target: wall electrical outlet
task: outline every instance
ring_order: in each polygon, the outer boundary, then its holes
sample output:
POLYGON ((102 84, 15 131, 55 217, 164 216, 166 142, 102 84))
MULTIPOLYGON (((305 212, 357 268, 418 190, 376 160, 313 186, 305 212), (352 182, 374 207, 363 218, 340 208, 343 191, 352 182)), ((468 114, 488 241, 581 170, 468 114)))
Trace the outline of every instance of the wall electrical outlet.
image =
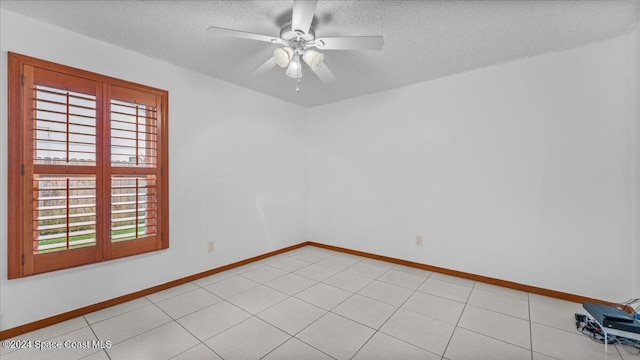
POLYGON ((210 241, 208 242, 207 251, 210 252, 214 252, 215 248, 215 246, 214 241, 210 241))
POLYGON ((422 246, 423 244, 423 239, 422 235, 416 235, 415 240, 415 244, 418 246, 422 246))

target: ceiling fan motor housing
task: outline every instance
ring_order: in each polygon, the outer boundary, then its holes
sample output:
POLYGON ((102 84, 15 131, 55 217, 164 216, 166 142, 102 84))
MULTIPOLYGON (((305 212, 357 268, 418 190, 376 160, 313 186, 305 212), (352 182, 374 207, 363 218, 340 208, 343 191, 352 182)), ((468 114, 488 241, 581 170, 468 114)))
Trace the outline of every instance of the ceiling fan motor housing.
POLYGON ((282 27, 280 33, 280 38, 286 41, 288 41, 292 49, 294 49, 299 56, 303 49, 311 45, 315 42, 315 32, 311 29, 306 33, 299 30, 294 30, 291 26, 291 22, 286 22, 282 27))

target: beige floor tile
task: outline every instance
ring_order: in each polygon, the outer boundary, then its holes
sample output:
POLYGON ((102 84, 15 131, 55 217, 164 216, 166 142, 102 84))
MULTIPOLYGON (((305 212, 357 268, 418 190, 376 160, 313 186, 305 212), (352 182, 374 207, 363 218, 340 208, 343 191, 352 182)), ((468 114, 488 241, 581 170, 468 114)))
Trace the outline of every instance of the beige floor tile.
POLYGON ((317 264, 313 264, 308 266, 294 272, 296 274, 317 281, 321 281, 326 279, 334 275, 341 270, 324 266, 317 264))
POLYGON ((269 263, 270 266, 289 272, 293 272, 297 270, 301 269, 312 264, 310 262, 298 259, 289 256, 285 256, 280 258, 275 261, 269 263))
POLYGON ((456 325, 463 311, 465 305, 455 301, 441 297, 425 293, 415 292, 401 308, 442 321, 446 322, 453 325, 456 325))
POLYGON ((504 295, 506 295, 526 300, 528 300, 528 293, 526 292, 517 290, 480 282, 476 282, 475 287, 473 288, 489 291, 495 292, 504 295))
POLYGON ((133 300, 117 305, 110 307, 94 312, 88 314, 84 316, 89 324, 93 324, 97 322, 105 320, 109 318, 129 312, 143 307, 152 304, 147 298, 144 297, 133 300))
POLYGON ((221 360, 223 359, 205 345, 201 343, 193 347, 184 352, 181 353, 175 357, 171 358, 171 360, 221 360))
POLYGON ((293 295, 308 288, 317 283, 317 281, 295 274, 290 273, 269 282, 265 283, 265 285, 272 288, 289 295, 293 295))
POLYGON ((523 348, 531 349, 531 342, 530 325, 529 321, 496 312, 475 307, 471 305, 467 305, 459 321, 458 326, 523 348))
POLYGON ((202 341, 220 333, 237 324, 251 317, 251 314, 225 301, 223 301, 186 316, 178 320, 178 323, 195 336, 202 341))
POLYGON ((286 294, 262 285, 261 285, 230 298, 227 301, 254 315, 280 302, 288 297, 286 294))
POLYGON ((475 281, 458 277, 448 275, 435 272, 433 272, 430 277, 430 278, 449 282, 469 287, 474 287, 475 281))
POLYGON ((377 278, 389 270, 389 268, 364 262, 359 262, 345 269, 345 271, 359 275, 365 277, 372 279, 376 279, 377 278))
POLYGON ((204 287, 205 290, 209 291, 218 296, 222 298, 226 299, 241 293, 255 287, 259 285, 259 283, 253 281, 238 275, 216 282, 204 287))
POLYGON ((332 312, 345 317, 372 328, 377 329, 397 310, 397 307, 372 299, 356 294, 334 308, 332 312))
POLYGON ((391 269, 395 270, 400 271, 407 273, 424 277, 430 277, 433 273, 433 272, 426 270, 421 269, 419 268, 402 265, 396 265, 391 269))
POLYGON ((397 307, 401 305, 412 295, 413 291, 409 289, 381 281, 374 281, 362 289, 357 293, 359 294, 397 307))
POLYGON ((292 256, 299 259, 313 263, 318 262, 330 256, 328 252, 320 250, 314 249, 313 248, 302 252, 294 254, 292 256))
POLYGON ((522 319, 529 320, 529 302, 526 300, 500 294, 480 289, 473 289, 468 301, 468 304, 478 307, 517 317, 522 319))
POLYGON ((11 352, 2 356, 2 360, 68 360, 81 359, 95 353, 102 351, 101 349, 90 346, 86 348, 82 348, 64 347, 66 341, 73 343, 80 343, 80 344, 97 340, 90 328, 87 326, 44 341, 38 340, 33 340, 31 348, 26 348, 11 352), (47 344, 59 344, 61 348, 36 348, 47 344), (40 341, 40 345, 35 344, 36 341, 40 341))
POLYGON ((106 350, 102 350, 100 351, 82 359, 83 360, 110 360, 106 352, 106 350))
POLYGON ((640 360, 640 350, 631 346, 627 345, 616 345, 616 347, 623 360, 640 360))
POLYGON ((535 352, 533 352, 533 360, 558 360, 556 359, 551 357, 535 352))
POLYGON ((110 341, 115 345, 130 338, 172 321, 173 320, 155 305, 149 305, 144 307, 125 313, 91 325, 92 328, 99 340, 110 341))
POLYGON ((339 360, 346 359, 350 359, 367 341, 374 334, 375 330, 335 314, 328 313, 322 317, 297 335, 297 338, 331 356, 339 360))
POLYGON ((221 272, 220 272, 194 281, 192 282, 198 286, 203 287, 207 286, 219 281, 232 277, 236 275, 237 274, 229 270, 221 272))
POLYGON ((437 279, 429 278, 417 289, 419 291, 443 297, 463 303, 466 303, 473 288, 437 279))
POLYGON ((344 271, 346 272, 341 272, 323 281, 325 283, 342 289, 353 292, 357 292, 373 281, 373 279, 344 271))
POLYGON ((198 340, 181 326, 174 321, 139 335, 124 342, 116 345, 111 348, 106 350, 111 360, 149 360, 168 359, 185 351, 198 344, 198 340))
POLYGON ((441 357, 403 341, 397 339, 382 333, 378 331, 353 358, 353 360, 388 360, 392 359, 413 360, 440 360, 441 357))
POLYGON ((253 317, 206 341, 206 345, 226 360, 259 359, 267 354, 282 344, 290 338, 290 335, 255 317, 253 317))
POLYGON ((196 287, 196 290, 191 291, 157 302, 156 305, 174 319, 177 319, 184 316, 212 305, 218 302, 222 301, 222 299, 215 295, 201 288, 196 287))
POLYGON ((293 336, 325 314, 328 311, 293 297, 291 297, 281 302, 258 314, 258 317, 293 336))
POLYGON ((262 284, 280 277, 287 274, 288 272, 268 265, 266 266, 260 267, 240 274, 241 276, 262 284))
POLYGON ((443 354, 456 326, 438 320, 402 309, 400 309, 381 327, 380 332, 407 342, 438 355, 443 354))
POLYGON ((332 256, 318 262, 317 264, 320 265, 339 270, 343 270, 359 262, 359 260, 355 258, 351 258, 336 256, 332 256))
POLYGON ((578 333, 573 333, 535 323, 531 323, 533 351, 555 358, 566 360, 600 360, 604 359, 609 360, 622 360, 615 346, 609 346, 607 354, 605 358, 604 345, 594 342, 586 336, 578 333))
POLYGON ((575 320, 575 313, 587 314, 580 304, 567 302, 565 303, 557 303, 541 302, 530 301, 530 314, 532 322, 554 327, 565 331, 574 332, 576 331, 575 320))
POLYGON ((410 289, 415 290, 427 279, 428 275, 418 275, 401 271, 394 268, 378 277, 377 280, 385 282, 410 289))
POLYGON ((445 353, 444 357, 451 360, 466 360, 489 359, 531 360, 531 351, 508 343, 504 342, 458 327, 455 331, 445 353))
POLYGON ((322 283, 318 283, 294 296, 298 298, 327 310, 330 310, 354 294, 353 293, 322 283))
POLYGON ((198 289, 198 286, 190 282, 177 286, 158 292, 148 295, 146 298, 155 303, 165 300, 178 295, 198 289))
POLYGON ((326 354, 295 338, 292 338, 274 350, 261 360, 285 360, 289 359, 296 360, 332 360, 333 358, 326 354))

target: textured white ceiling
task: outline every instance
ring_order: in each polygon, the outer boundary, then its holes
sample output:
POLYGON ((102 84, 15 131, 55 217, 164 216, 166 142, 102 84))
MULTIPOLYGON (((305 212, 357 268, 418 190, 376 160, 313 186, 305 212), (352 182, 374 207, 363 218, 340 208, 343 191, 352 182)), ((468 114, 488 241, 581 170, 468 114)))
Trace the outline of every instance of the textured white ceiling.
POLYGON ((285 76, 283 69, 275 68, 265 75, 251 77, 250 73, 270 57, 276 45, 251 40, 222 37, 206 32, 208 25, 278 36, 281 24, 291 19, 292 1, 13 1, 1 0, 0 7, 159 59, 305 106, 314 106, 462 72, 512 60, 565 49, 621 35, 637 24, 640 17, 640 0, 605 1, 319 1, 313 26, 317 37, 383 35, 386 43, 381 51, 347 51, 325 50, 325 61, 338 79, 332 84, 322 84, 306 66, 300 93, 295 92, 295 80, 285 76))

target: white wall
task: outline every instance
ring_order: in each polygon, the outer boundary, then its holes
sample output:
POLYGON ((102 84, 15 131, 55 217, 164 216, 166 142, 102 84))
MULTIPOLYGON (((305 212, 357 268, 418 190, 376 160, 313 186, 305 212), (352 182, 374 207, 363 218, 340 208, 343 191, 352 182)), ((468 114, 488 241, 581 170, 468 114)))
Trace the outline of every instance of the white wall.
POLYGON ((307 123, 304 119, 305 109, 202 75, 0 9, 1 37, 0 94, 1 121, 0 126, 0 309, 4 317, 0 329, 10 328, 250 257, 304 241, 306 229, 307 177, 307 123), (7 202, 7 124, 6 69, 7 50, 169 90, 170 180, 170 250, 14 280, 7 281, 7 202), (217 247, 214 253, 206 253, 206 243, 214 239, 217 247))
MULTIPOLYGON (((640 183, 636 180, 635 183, 635 204, 633 216, 636 224, 633 245, 632 249, 635 249, 634 254, 634 266, 632 271, 634 288, 633 298, 640 298, 640 183)), ((635 106, 634 123, 635 127, 633 133, 635 134, 634 149, 635 157, 634 162, 636 178, 634 179, 640 179, 640 65, 635 67, 635 76, 631 77, 636 79, 634 99, 635 106)), ((635 28, 630 37, 632 63, 640 64, 640 24, 636 24, 635 28)))
POLYGON ((601 299, 620 301, 631 297, 633 229, 638 220, 632 214, 634 187, 638 187, 638 176, 633 170, 632 141, 639 141, 632 131, 634 105, 638 102, 630 90, 634 80, 628 75, 637 65, 629 55, 629 35, 556 53, 530 58, 315 108, 310 110, 309 237, 320 242, 601 299), (415 246, 415 235, 424 235, 424 246, 415 246))

